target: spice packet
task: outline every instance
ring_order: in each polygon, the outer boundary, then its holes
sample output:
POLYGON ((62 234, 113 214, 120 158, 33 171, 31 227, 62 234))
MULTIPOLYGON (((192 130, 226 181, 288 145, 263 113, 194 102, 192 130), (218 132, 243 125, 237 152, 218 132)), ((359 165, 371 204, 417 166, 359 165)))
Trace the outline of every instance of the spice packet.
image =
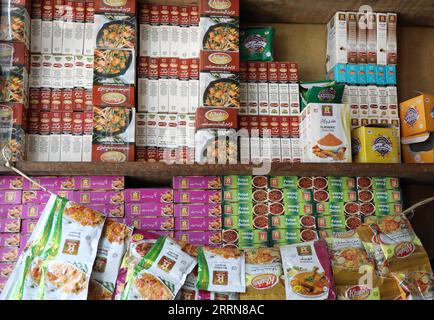
POLYGON ((241 42, 240 49, 241 61, 273 61, 273 40, 275 32, 274 28, 270 27, 250 27, 241 29, 240 34, 240 40, 241 42))
POLYGON ((285 278, 286 298, 288 300, 332 300, 336 299, 336 295, 333 283, 329 255, 328 257, 327 246, 324 240, 320 240, 284 246, 280 247, 285 278))
POLYGON ((215 292, 245 292, 245 285, 246 281, 245 276, 245 257, 243 251, 235 248, 221 248, 199 247, 198 250, 198 277, 196 287, 199 289, 215 292))
POLYGON ((285 300, 285 284, 279 248, 259 248, 255 249, 245 249, 246 261, 246 292, 240 294, 240 300, 285 300))
POLYGON ((195 258, 185 252, 183 247, 171 238, 163 236, 159 238, 149 251, 140 261, 132 273, 128 274, 126 286, 121 296, 121 300, 173 300, 185 281, 188 275, 193 269, 197 263, 195 258))
POLYGON ((114 292, 119 268, 126 250, 128 247, 131 237, 133 229, 124 224, 115 221, 111 219, 107 219, 104 226, 101 237, 99 241, 97 255, 94 263, 89 285, 88 300, 112 300, 114 292))

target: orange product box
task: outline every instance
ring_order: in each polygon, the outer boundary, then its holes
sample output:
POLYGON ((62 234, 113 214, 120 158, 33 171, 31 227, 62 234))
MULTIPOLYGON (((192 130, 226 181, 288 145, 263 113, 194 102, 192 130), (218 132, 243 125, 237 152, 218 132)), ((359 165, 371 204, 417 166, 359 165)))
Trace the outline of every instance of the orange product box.
POLYGON ((431 132, 434 132, 434 95, 430 94, 423 94, 419 96, 406 101, 400 104, 401 131, 403 137, 408 137, 419 134, 431 132))

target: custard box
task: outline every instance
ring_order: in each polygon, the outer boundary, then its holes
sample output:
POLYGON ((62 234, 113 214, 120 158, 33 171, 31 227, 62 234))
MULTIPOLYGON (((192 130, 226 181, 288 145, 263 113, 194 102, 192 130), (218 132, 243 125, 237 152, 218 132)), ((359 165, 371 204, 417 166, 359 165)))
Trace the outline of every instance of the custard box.
MULTIPOLYGON (((43 190, 34 190, 30 191, 23 191, 22 196, 22 203, 24 204, 33 203, 42 204, 46 204, 48 201, 51 195, 50 193, 43 190)), ((74 191, 66 190, 50 190, 51 192, 69 200, 75 199, 74 198, 74 191)))
POLYGON ((14 262, 18 260, 19 254, 19 249, 15 247, 0 247, 0 262, 14 262))
POLYGON ((90 208, 103 214, 108 217, 113 218, 123 218, 125 214, 124 213, 124 204, 114 204, 110 205, 106 204, 86 204, 86 207, 90 208))
POLYGON ((23 187, 23 178, 19 176, 0 176, 0 190, 6 190, 10 189, 21 190, 23 187))

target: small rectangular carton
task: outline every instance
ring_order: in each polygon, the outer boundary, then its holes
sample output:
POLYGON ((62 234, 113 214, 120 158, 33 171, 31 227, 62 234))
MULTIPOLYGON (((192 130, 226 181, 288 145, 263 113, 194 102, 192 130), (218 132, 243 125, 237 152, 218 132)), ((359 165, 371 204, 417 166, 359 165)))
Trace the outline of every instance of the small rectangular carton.
POLYGON ((150 188, 146 189, 125 189, 125 202, 128 203, 156 202, 159 203, 173 203, 173 193, 172 189, 168 188, 163 188, 153 189, 150 188))
POLYGON ((327 71, 330 71, 335 65, 340 63, 344 64, 348 63, 347 44, 348 38, 347 19, 346 12, 338 11, 327 24, 327 71))
POLYGON ((0 207, 0 219, 8 219, 21 218, 22 214, 22 205, 3 205, 1 206, 0 207))
POLYGON ((126 217, 138 217, 136 218, 145 217, 151 217, 170 216, 174 216, 174 207, 172 203, 161 203, 148 202, 144 203, 125 203, 125 213, 126 217))
POLYGON ((222 236, 220 231, 175 231, 175 240, 184 242, 189 243, 193 245, 211 246, 220 245, 222 236))
POLYGON ((174 204, 174 217, 211 217, 221 216, 222 212, 221 204, 174 204))
POLYGON ((387 14, 385 13, 377 13, 377 65, 379 65, 383 66, 387 65, 387 51, 388 37, 388 33, 387 26, 388 28, 387 14))
POLYGON ((397 14, 395 13, 387 13, 387 64, 390 65, 396 65, 397 63, 397 14))
POLYGON ((175 190, 173 195, 175 204, 176 203, 220 203, 222 200, 221 190, 175 190))
POLYGON ((221 217, 175 217, 175 222, 174 231, 204 231, 221 230, 222 226, 222 221, 221 217))
POLYGON ((221 178, 218 176, 174 176, 172 184, 174 189, 221 189, 221 178))
POLYGON ((402 137, 408 137, 419 134, 425 134, 430 132, 434 132, 434 118, 432 114, 432 111, 434 107, 434 95, 430 94, 423 94, 421 95, 401 103, 399 110, 400 111, 401 127, 402 137))
POLYGON ((155 231, 174 230, 174 226, 175 222, 173 217, 147 217, 143 218, 125 218, 125 224, 140 229, 148 231, 155 231))

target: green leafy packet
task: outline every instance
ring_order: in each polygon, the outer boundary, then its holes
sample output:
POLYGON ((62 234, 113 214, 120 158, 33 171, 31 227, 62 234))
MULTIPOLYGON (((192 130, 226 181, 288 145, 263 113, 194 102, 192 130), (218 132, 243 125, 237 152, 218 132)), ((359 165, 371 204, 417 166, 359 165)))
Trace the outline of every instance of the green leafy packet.
POLYGON ((195 258, 184 252, 182 246, 172 239, 163 235, 156 242, 149 251, 140 261, 131 273, 127 274, 127 280, 125 288, 121 295, 120 300, 174 300, 178 292, 186 281, 187 276, 191 273, 197 262, 195 258))
POLYGON ((318 82, 306 82, 300 83, 300 93, 301 107, 302 111, 309 103, 342 103, 342 99, 344 91, 345 85, 338 84, 334 81, 320 81, 318 82))
MULTIPOLYGON (((64 206, 67 200, 55 195, 51 195, 29 239, 25 248, 19 258, 15 267, 4 288, 0 296, 0 300, 20 300, 28 298, 32 298, 32 292, 26 292, 25 283, 26 277, 29 273, 32 261, 43 252, 49 240, 54 220, 58 210, 63 206, 64 206)), ((36 290, 34 293, 33 299, 36 299, 36 290)))
POLYGON ((270 27, 248 27, 240 29, 240 36, 241 44, 240 49, 241 61, 273 61, 273 40, 275 32, 274 28, 270 27))

